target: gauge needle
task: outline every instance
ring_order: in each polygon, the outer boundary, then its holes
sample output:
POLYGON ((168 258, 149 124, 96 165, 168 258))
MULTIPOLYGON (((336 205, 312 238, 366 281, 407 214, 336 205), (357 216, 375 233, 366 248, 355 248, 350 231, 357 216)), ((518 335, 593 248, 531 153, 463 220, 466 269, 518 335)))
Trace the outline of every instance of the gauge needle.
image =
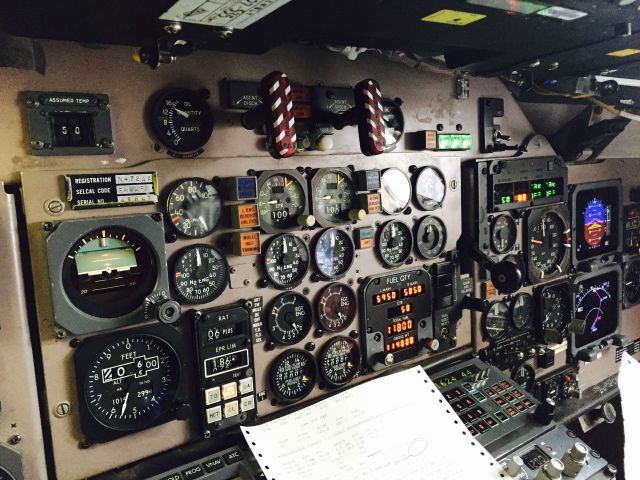
POLYGON ((202 216, 199 216, 198 219, 200 222, 202 226, 205 230, 208 228, 205 220, 202 216))
POLYGON ((199 248, 196 248, 196 266, 199 267, 202 265, 201 256, 200 257, 200 252, 199 248))
POLYGON ((177 113, 185 118, 189 118, 190 116, 187 112, 174 107, 174 109, 176 112, 177 113))
POLYGON ((123 416, 126 410, 128 399, 130 392, 127 392, 127 394, 125 396, 121 413, 121 416, 123 416))
POLYGON ((324 200, 329 200, 333 198, 331 195, 326 195, 321 198, 324 200))
POLYGON ((273 204, 277 204, 278 202, 278 200, 274 199, 275 200, 271 200, 265 203, 272 205, 273 204))
POLYGON ((531 243, 542 245, 543 243, 543 241, 534 239, 531 239, 531 243))
POLYGON ((282 244, 282 251, 285 256, 288 252, 287 242, 285 241, 283 241, 282 244))

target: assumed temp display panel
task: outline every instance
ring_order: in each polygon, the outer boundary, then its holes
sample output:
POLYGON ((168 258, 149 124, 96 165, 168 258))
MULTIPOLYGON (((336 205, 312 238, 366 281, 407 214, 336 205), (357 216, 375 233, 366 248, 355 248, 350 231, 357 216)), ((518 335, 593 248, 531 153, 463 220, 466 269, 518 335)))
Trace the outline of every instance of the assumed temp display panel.
POLYGON ((576 185, 572 191, 571 199, 574 248, 574 263, 576 263, 620 251, 621 243, 622 219, 621 211, 622 199, 622 189, 620 180, 598 182, 576 185))

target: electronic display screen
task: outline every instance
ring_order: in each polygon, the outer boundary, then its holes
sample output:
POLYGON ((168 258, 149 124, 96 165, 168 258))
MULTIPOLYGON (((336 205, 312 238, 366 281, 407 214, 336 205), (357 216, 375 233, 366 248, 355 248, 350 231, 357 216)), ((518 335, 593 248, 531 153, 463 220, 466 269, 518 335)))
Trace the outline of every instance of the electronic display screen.
POLYGON ((575 334, 575 347, 580 348, 592 342, 606 337, 615 332, 619 323, 619 279, 617 271, 612 271, 578 283, 578 291, 575 295, 575 319, 585 320, 585 327, 584 334, 575 334))
POLYGON ((471 380, 475 374, 480 370, 476 365, 471 365, 456 371, 434 380, 434 384, 440 389, 443 389, 453 384, 462 380, 471 380))
POLYGON ((248 350, 243 350, 231 352, 218 356, 204 360, 204 374, 205 378, 209 378, 215 376, 234 370, 247 367, 249 364, 248 350))
POLYGON ((392 336, 404 333, 409 331, 413 329, 414 323, 412 319, 406 319, 406 320, 395 322, 391 324, 387 327, 387 335, 391 337, 392 336))
POLYGON ((564 180, 560 177, 559 178, 505 183, 501 183, 494 186, 494 205, 499 206, 526 203, 541 199, 550 199, 563 195, 564 180))
POLYGON ((387 317, 390 318, 398 317, 412 312, 413 306, 410 302, 405 304, 394 307, 388 309, 387 313, 387 317))
POLYGON ((391 302, 397 300, 399 297, 399 292, 396 290, 391 290, 393 291, 384 292, 376 294, 372 297, 372 301, 373 305, 379 305, 391 302))
POLYGON ((618 227, 620 211, 619 198, 619 188, 614 186, 578 191, 573 208, 576 231, 575 239, 576 249, 576 258, 580 261, 611 252, 617 251, 620 234, 618 227))
POLYGON ((425 291, 425 285, 423 284, 417 284, 412 286, 404 287, 402 289, 402 298, 408 298, 420 295, 424 293, 425 291))
POLYGON ((281 194, 285 192, 284 186, 273 186, 271 189, 272 194, 281 194))
POLYGON ((416 337, 414 334, 395 339, 390 339, 385 345, 385 352, 393 352, 410 348, 416 345, 416 337))

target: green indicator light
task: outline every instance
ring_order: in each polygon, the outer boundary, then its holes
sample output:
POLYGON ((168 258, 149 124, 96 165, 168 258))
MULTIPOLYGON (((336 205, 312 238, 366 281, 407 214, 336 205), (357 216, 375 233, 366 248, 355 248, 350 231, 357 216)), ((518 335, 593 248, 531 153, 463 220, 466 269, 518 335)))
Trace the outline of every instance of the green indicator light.
POLYGON ((444 133, 442 134, 438 134, 438 149, 443 151, 448 150, 470 150, 472 143, 472 138, 470 134, 448 134, 444 133))
POLYGON ((507 204, 512 203, 512 197, 510 196, 503 196, 499 199, 501 200, 501 204, 507 204))

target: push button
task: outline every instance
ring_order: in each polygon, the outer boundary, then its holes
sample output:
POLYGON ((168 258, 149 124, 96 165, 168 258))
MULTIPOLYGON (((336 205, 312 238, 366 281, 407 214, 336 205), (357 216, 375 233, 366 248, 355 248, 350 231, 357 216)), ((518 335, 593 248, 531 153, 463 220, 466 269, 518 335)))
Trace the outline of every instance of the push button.
POLYGON ((245 394, 253 392, 254 388, 253 378, 251 377, 247 377, 249 378, 244 378, 240 380, 239 381, 239 389, 240 395, 245 395, 245 394))
POLYGON ((203 463, 203 466, 206 472, 209 473, 213 472, 220 469, 224 467, 224 464, 221 457, 215 457, 213 458, 208 460, 203 463))
POLYGON ((461 402, 468 408, 474 405, 475 405, 475 401, 468 397, 465 397, 461 399, 461 402))
POLYGON ((515 417, 518 413, 518 411, 514 408, 510 406, 505 409, 505 410, 511 417, 515 417))
POLYGON ((221 401, 220 391, 220 387, 216 386, 216 387, 209 388, 205 390, 205 403, 207 406, 213 404, 217 403, 221 401))
POLYGON ((527 408, 531 408, 535 405, 534 404, 531 400, 526 398, 522 402, 526 407, 527 408))
POLYGON ((516 398, 520 398, 524 395, 523 394, 520 390, 516 389, 515 389, 511 391, 511 394, 516 398))
POLYGON ((520 412, 522 412, 526 410, 526 408, 524 404, 518 402, 514 405, 516 409, 520 412))
POLYGON ((498 384, 495 384, 490 387, 497 393, 502 393, 504 390, 504 388, 498 384))
POLYGON ((243 397, 241 400, 240 409, 242 412, 246 412, 254 409, 255 407, 255 400, 252 394, 251 396, 243 397))
POLYGON ((475 420, 478 417, 471 411, 467 411, 469 412, 465 412, 462 416, 462 418, 465 423, 469 423, 475 420))
POLYGON ((236 398, 238 393, 237 388, 237 384, 234 382, 230 383, 229 383, 222 386, 222 398, 226 400, 233 399, 231 398, 236 398))
POLYGON ((473 426, 469 426, 468 429, 468 430, 473 436, 477 436, 479 433, 473 426))
POLYGON ((223 458, 226 464, 229 465, 236 463, 242 460, 243 458, 241 452, 237 449, 235 449, 223 455, 223 458))
POLYGON ((229 402, 224 405, 224 418, 228 418, 236 416, 239 412, 238 407, 238 402, 236 401, 231 401, 233 402, 229 402))
POLYGON ((456 412, 460 412, 466 408, 466 407, 462 402, 458 401, 452 403, 452 406, 456 412))
POLYGON ((478 430, 478 432, 483 433, 489 430, 489 426, 483 421, 481 420, 472 426, 478 430))
POLYGON ((509 393, 505 393, 503 396, 503 397, 507 402, 511 402, 515 401, 515 397, 509 393))
POLYGON ((512 386, 511 385, 508 381, 504 380, 500 382, 500 386, 501 386, 506 389, 508 389, 512 386))
POLYGON ((482 416, 486 415, 486 410, 479 406, 478 406, 474 408, 473 411, 478 417, 482 417, 482 416))
POLYGON ((480 392, 475 392, 473 395, 476 400, 480 402, 484 401, 487 399, 485 395, 484 395, 480 392))
POLYGON ((204 471, 201 465, 194 465, 182 471, 182 474, 185 480, 190 480, 198 478, 203 476, 205 472, 204 471))
POLYGON ((222 419, 222 411, 220 406, 219 405, 206 409, 206 420, 208 424, 221 421, 222 419))
POLYGON ((501 411, 499 411, 495 413, 495 417, 501 422, 505 422, 507 421, 509 417, 504 413, 501 411))
POLYGON ((506 400, 501 397, 497 397, 494 401, 498 406, 502 407, 507 404, 506 400))
MULTIPOLYGON (((181 473, 173 473, 169 475, 161 478, 161 479, 158 480, 183 480, 181 475, 179 474, 181 473)), ((0 478, 4 478, 2 477, 0 477, 0 478)))
POLYGON ((497 422, 493 417, 489 416, 484 419, 484 420, 487 425, 492 428, 493 428, 499 424, 497 422))
POLYGON ((492 397, 496 395, 496 393, 492 388, 488 387, 484 389, 484 393, 489 397, 492 397))

